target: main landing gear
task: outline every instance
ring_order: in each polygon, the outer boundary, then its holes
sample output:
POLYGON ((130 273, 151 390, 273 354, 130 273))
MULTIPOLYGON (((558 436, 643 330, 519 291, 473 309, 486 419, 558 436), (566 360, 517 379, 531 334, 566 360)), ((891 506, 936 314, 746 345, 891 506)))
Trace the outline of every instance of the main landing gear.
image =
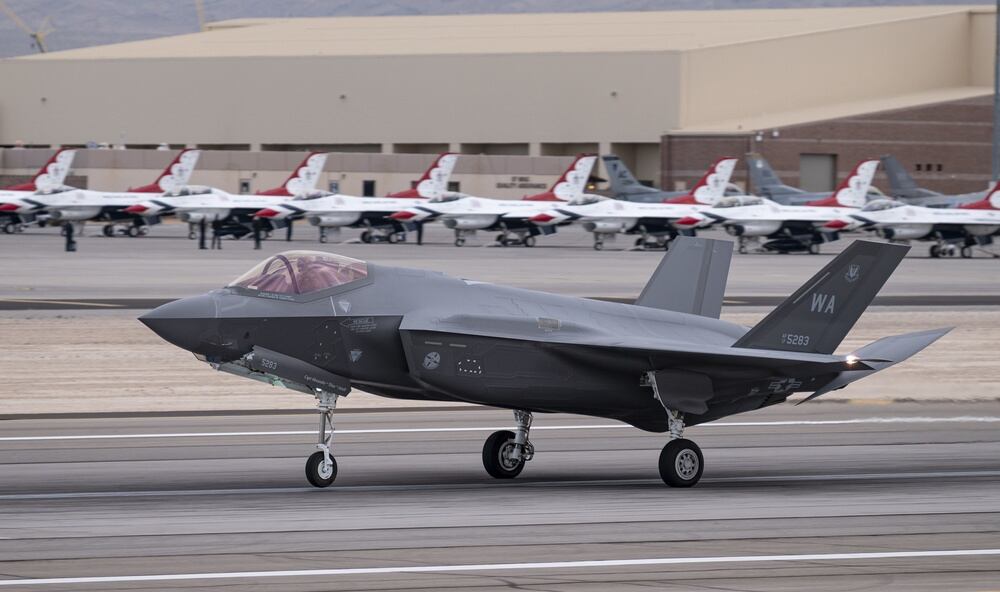
POLYGON ((669 424, 671 439, 664 447, 661 452, 658 465, 661 478, 668 485, 672 487, 690 487, 694 485, 700 480, 704 466, 703 454, 698 446, 693 441, 682 438, 684 426, 682 413, 668 410, 669 424))
POLYGON ((498 479, 512 479, 521 473, 526 462, 532 460, 534 453, 534 448, 529 439, 529 432, 532 421, 532 414, 526 411, 514 410, 514 416, 517 424, 516 431, 503 430, 493 433, 485 442, 482 455, 484 467, 491 476, 498 479))
POLYGON ((311 455, 306 462, 305 470, 307 479, 314 487, 324 488, 330 486, 337 477, 337 463, 331 451, 334 431, 333 415, 339 395, 321 391, 316 394, 320 416, 320 421, 317 446, 319 450, 311 455))

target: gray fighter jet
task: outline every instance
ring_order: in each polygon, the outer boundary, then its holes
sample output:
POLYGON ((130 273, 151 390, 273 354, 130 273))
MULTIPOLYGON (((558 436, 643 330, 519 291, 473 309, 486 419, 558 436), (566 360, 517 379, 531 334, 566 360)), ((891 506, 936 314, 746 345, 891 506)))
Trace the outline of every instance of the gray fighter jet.
POLYGON ((485 442, 482 457, 487 472, 497 479, 514 478, 536 452, 528 436, 534 413, 573 413, 618 420, 648 431, 670 433, 659 459, 660 475, 669 486, 690 487, 699 481, 705 463, 698 445, 682 437, 685 427, 780 403, 794 393, 808 393, 807 401, 905 360, 949 331, 942 329, 883 338, 844 356, 833 353, 909 248, 901 245, 856 241, 752 329, 718 320, 733 246, 727 241, 681 237, 664 257, 634 305, 568 297, 451 277, 437 272, 383 266, 325 252, 292 251, 270 257, 222 289, 165 304, 139 319, 163 338, 220 370, 316 396, 320 413, 318 449, 306 462, 307 479, 317 487, 329 486, 338 474, 332 448, 333 414, 337 400, 355 388, 392 398, 467 402, 513 410, 517 429, 494 432, 485 442))
POLYGON ((881 156, 881 162, 888 176, 891 196, 904 202, 908 205, 936 208, 944 208, 957 207, 982 200, 990 193, 997 190, 998 185, 993 185, 982 191, 960 194, 944 194, 918 186, 916 182, 899 160, 891 155, 881 156))

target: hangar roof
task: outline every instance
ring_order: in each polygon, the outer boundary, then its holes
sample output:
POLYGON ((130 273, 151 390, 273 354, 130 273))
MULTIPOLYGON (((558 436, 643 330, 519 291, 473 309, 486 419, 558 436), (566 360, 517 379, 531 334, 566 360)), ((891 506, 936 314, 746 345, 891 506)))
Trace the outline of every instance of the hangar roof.
POLYGON ((785 37, 970 11, 970 6, 897 6, 887 7, 570 13, 310 18, 241 19, 211 23, 205 32, 26 56, 16 60, 125 59, 169 58, 412 55, 637 52, 680 51, 785 37))

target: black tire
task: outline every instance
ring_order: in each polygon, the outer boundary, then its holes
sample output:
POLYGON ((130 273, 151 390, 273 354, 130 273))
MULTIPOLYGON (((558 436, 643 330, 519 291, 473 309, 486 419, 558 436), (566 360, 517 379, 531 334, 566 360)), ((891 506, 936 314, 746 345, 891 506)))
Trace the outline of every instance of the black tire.
POLYGON ((808 252, 811 254, 815 255, 820 253, 819 244, 815 243, 811 243, 809 247, 808 252))
POLYGON ((190 240, 194 240, 198 238, 198 233, 194 231, 190 231, 188 234, 188 239, 190 240))
POLYGON ((105 237, 114 237, 114 226, 110 224, 107 224, 102 227, 102 232, 105 237))
POLYGON ((331 461, 332 469, 328 473, 321 470, 324 459, 324 455, 322 451, 317 451, 308 458, 306 463, 305 470, 307 479, 311 485, 320 488, 324 488, 329 486, 335 481, 338 471, 336 460, 331 456, 331 461))
POLYGON ((508 247, 509 243, 508 239, 501 237, 497 242, 503 247, 508 247))
POLYGON ((133 225, 134 226, 129 226, 126 231, 127 235, 134 238, 134 237, 138 236, 139 232, 139 231, 138 227, 133 225))
POLYGON ((17 225, 14 223, 5 223, 2 229, 4 234, 13 234, 17 232, 17 225))
POLYGON ((502 233, 497 235, 496 239, 495 239, 497 243, 502 243, 504 240, 504 233, 503 235, 502 233))
POLYGON ((671 487, 690 487, 696 484, 701 478, 704 466, 704 460, 700 448, 692 441, 685 439, 676 439, 671 441, 662 449, 659 459, 659 470, 662 480, 671 487))
POLYGON ((324 233, 320 233, 319 236, 319 242, 324 244, 328 241, 326 234, 324 233))
POLYGON ((465 243, 465 239, 463 238, 456 238, 453 244, 457 247, 462 247, 465 243))
POLYGON ((940 249, 938 245, 931 245, 930 249, 929 250, 929 256, 932 258, 939 258, 941 255, 940 249))
POLYGON ((366 230, 362 232, 360 236, 360 240, 364 243, 371 243, 372 241, 372 236, 371 232, 366 230))
POLYGON ((595 242, 593 246, 594 250, 599 251, 603 250, 603 246, 604 246, 602 241, 595 241, 595 242))
POLYGON ((748 251, 746 247, 742 245, 738 247, 738 253, 742 255, 747 255, 748 251))
POLYGON ((399 241, 399 237, 398 233, 390 233, 387 237, 387 241, 391 244, 395 244, 399 241))
POLYGON ((972 256, 972 251, 971 247, 967 246, 965 246, 961 248, 961 257, 964 258, 971 258, 972 256))
POLYGON ((509 459, 509 454, 513 447, 515 439, 515 434, 507 429, 493 433, 486 441, 483 448, 483 463, 486 470, 492 477, 499 479, 511 479, 519 475, 523 469, 525 464, 523 457, 516 463, 509 459))

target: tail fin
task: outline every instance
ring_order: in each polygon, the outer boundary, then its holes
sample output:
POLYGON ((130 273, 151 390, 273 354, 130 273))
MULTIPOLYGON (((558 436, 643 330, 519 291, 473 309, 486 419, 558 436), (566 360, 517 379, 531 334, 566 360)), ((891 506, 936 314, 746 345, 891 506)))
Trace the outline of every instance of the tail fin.
POLYGON ((592 154, 580 154, 547 192, 524 197, 523 200, 536 201, 571 201, 580 197, 583 193, 598 155, 592 154))
POLYGON ((643 185, 638 181, 632 173, 617 155, 606 155, 602 157, 608 177, 610 189, 616 196, 649 193, 659 193, 657 189, 643 185))
POLYGON ((964 209, 975 209, 1000 210, 1000 182, 998 182, 988 190, 982 200, 970 203, 962 204, 958 207, 964 209))
POLYGON ((802 190, 784 184, 774 171, 766 159, 760 153, 747 153, 746 158, 748 164, 751 187, 754 193, 769 198, 773 198, 777 196, 799 194, 806 193, 802 190))
POLYGON ((738 159, 730 157, 722 157, 712 164, 687 195, 664 200, 664 203, 693 204, 713 205, 723 197, 738 159))
POLYGON ((904 196, 919 188, 915 181, 902 164, 892 155, 885 155, 881 157, 881 161, 889 180, 891 194, 896 197, 904 196))
POLYGON ((30 182, 10 186, 3 189, 14 191, 27 191, 48 190, 63 185, 66 177, 72 165, 76 152, 75 150, 61 148, 55 152, 45 164, 40 168, 30 182))
POLYGON ((849 354, 847 359, 862 363, 868 368, 861 370, 843 371, 839 373, 830 381, 797 404, 806 402, 827 393, 841 388, 855 381, 904 361, 930 345, 949 332, 953 328, 929 330, 881 338, 849 354))
POLYGON ((733 243, 728 241, 680 236, 672 242, 670 247, 636 301, 635 305, 716 318, 720 316, 732 254, 733 243))
POLYGON ((446 192, 451 175, 459 154, 445 152, 439 155, 424 173, 413 188, 389 194, 386 197, 409 198, 436 198, 441 196, 446 192))
POLYGON ((828 354, 833 353, 909 250, 909 246, 856 240, 813 277, 735 343, 734 347, 828 354))
POLYGON ((180 151, 171 163, 167 166, 153 184, 129 189, 128 191, 136 193, 162 193, 172 191, 187 185, 202 151, 195 149, 185 149, 180 151))
POLYGON ((867 195, 872 183, 880 161, 876 159, 870 159, 859 162, 845 179, 841 182, 830 196, 820 200, 810 201, 806 205, 813 206, 836 207, 848 207, 861 208, 867 201, 867 195))
POLYGON ((320 175, 326 163, 328 154, 313 152, 308 154, 302 162, 293 170, 291 174, 281 186, 274 188, 257 192, 258 195, 279 196, 295 196, 302 195, 314 190, 320 175))

